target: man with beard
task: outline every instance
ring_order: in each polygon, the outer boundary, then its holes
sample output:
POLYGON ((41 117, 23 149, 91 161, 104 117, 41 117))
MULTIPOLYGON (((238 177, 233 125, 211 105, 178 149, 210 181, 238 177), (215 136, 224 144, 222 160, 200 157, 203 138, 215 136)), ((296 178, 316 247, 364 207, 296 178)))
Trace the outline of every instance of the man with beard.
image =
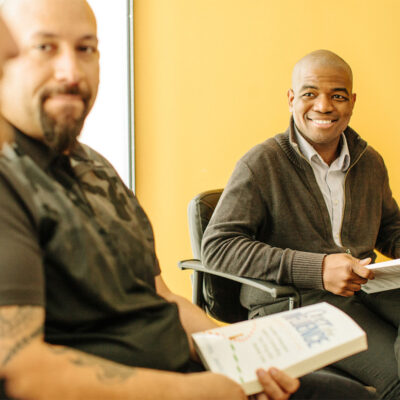
MULTIPOLYGON (((15 143, 4 145, 0 161, 0 376, 6 379, 6 395, 20 399, 141 399, 246 399, 239 385, 223 376, 201 371, 190 337, 191 333, 216 326, 203 312, 181 297, 172 293, 163 282, 155 253, 151 226, 133 194, 124 185, 108 162, 96 152, 77 141, 82 125, 94 102, 98 86, 99 64, 95 17, 85 0, 7 0, 3 7, 3 13, 20 47, 20 56, 6 65, 1 91, 5 101, 1 108, 15 143)), ((257 372, 266 393, 257 394, 258 399, 287 399, 295 392, 294 398, 370 398, 362 386, 351 381, 322 373, 305 377, 299 390, 299 381, 275 369, 257 372)))

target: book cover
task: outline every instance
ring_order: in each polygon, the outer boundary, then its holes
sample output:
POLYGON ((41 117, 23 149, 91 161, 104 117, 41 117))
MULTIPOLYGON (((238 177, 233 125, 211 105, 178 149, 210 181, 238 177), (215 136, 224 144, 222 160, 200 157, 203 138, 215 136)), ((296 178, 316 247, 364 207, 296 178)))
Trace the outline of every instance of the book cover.
POLYGON ((299 377, 346 357, 367 349, 367 341, 365 332, 346 314, 337 308, 326 303, 318 304, 238 323, 193 334, 193 339, 199 355, 206 368, 214 372, 224 374, 242 385, 247 395, 261 392, 262 388, 257 379, 255 371, 259 368, 267 369, 273 366, 282 370, 293 377, 299 377))

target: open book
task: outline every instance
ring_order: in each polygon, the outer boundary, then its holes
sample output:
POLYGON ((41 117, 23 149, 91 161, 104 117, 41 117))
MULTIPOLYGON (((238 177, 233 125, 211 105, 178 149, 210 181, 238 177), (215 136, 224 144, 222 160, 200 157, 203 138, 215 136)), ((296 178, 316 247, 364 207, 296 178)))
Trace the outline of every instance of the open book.
POLYGON ((346 314, 337 308, 327 303, 320 303, 264 317, 192 334, 196 349, 206 368, 214 372, 223 374, 241 384, 247 395, 261 392, 262 388, 257 379, 256 370, 262 368, 277 367, 293 377, 299 377, 341 359, 367 349, 367 341, 365 332, 346 314))
POLYGON ((367 293, 372 293, 400 288, 400 259, 396 259, 388 261, 367 265, 367 267, 373 271, 375 275, 375 279, 369 280, 366 284, 362 285, 362 290, 367 293))

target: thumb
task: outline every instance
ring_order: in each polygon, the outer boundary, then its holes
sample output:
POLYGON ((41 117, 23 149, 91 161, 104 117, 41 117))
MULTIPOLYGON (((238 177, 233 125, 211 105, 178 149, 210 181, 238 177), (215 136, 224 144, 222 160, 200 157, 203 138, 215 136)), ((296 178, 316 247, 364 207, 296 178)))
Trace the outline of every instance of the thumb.
POLYGON ((369 269, 365 267, 370 264, 372 260, 369 256, 368 258, 363 259, 358 261, 355 265, 353 271, 358 275, 366 279, 374 279, 374 273, 369 269))
POLYGON ((369 257, 358 261, 359 264, 363 266, 369 265, 370 264, 372 260, 371 257, 369 257))

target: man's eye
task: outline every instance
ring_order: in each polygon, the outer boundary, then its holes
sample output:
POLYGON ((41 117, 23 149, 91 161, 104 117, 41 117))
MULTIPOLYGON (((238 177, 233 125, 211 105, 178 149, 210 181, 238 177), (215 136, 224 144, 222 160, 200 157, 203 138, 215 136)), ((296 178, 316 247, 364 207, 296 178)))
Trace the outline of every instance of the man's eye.
POLYGON ((336 94, 332 96, 334 99, 342 101, 347 101, 348 99, 348 98, 342 95, 336 94))
POLYGON ((79 46, 77 51, 88 54, 93 54, 97 52, 97 48, 94 46, 79 46))
POLYGON ((304 93, 303 96, 304 97, 314 97, 314 94, 310 92, 306 92, 308 93, 304 93))
POLYGON ((54 50, 55 48, 56 47, 52 44, 46 43, 42 44, 40 44, 36 46, 36 49, 42 52, 50 52, 54 50))

